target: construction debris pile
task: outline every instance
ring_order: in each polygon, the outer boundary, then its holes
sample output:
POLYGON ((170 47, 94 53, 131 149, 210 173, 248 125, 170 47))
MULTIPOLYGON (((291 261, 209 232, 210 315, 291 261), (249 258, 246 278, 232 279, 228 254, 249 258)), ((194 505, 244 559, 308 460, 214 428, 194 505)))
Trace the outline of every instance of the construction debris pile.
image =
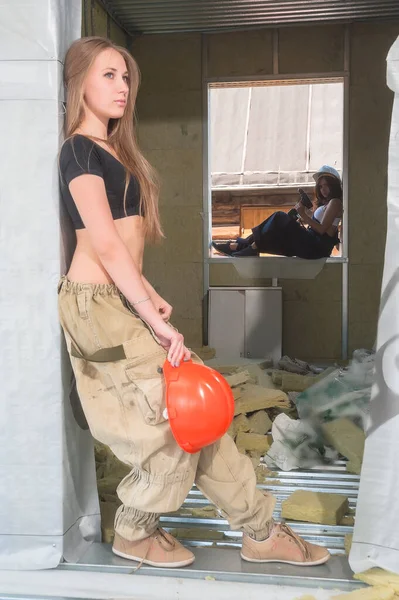
POLYGON ((242 367, 230 366, 216 367, 226 378, 233 390, 235 401, 235 417, 229 432, 235 441, 240 452, 246 453, 257 467, 262 456, 267 466, 273 469, 288 470, 296 468, 308 468, 322 463, 335 461, 340 455, 346 459, 348 472, 360 474, 363 456, 373 372, 374 358, 371 352, 357 350, 349 369, 328 368, 321 371, 299 360, 282 357, 277 369, 270 368, 267 362, 242 367))
MULTIPOLYGON (((273 442, 271 430, 273 422, 278 415, 282 414, 295 419, 299 418, 295 403, 297 395, 318 381, 323 375, 291 373, 283 369, 273 369, 268 361, 262 363, 249 365, 242 367, 232 365, 228 366, 214 367, 223 374, 232 388, 235 401, 235 416, 232 424, 228 432, 234 439, 240 452, 248 455, 253 462, 255 467, 260 463, 260 459, 268 452, 273 442)), ((284 366, 290 364, 285 356, 279 363, 284 366)), ((297 361, 292 361, 293 369, 297 361)))
MULTIPOLYGON (((367 423, 367 409, 371 392, 373 357, 372 353, 360 350, 348 370, 332 367, 322 370, 296 359, 282 358, 276 370, 268 360, 257 364, 212 366, 224 376, 232 388, 235 401, 235 415, 228 433, 235 441, 239 451, 250 458, 255 468, 258 484, 265 484, 273 474, 270 469, 289 470, 300 467, 308 467, 334 460, 340 456, 347 459, 347 471, 360 474, 365 438, 364 429, 367 423)), ((331 524, 353 524, 353 516, 349 510, 348 499, 336 494, 318 493, 298 490, 282 504, 282 517, 292 520, 331 524)), ((121 480, 129 471, 129 467, 120 462, 107 447, 96 442, 95 449, 97 476, 103 527, 103 541, 110 542, 113 537, 113 519, 119 503, 116 493, 116 488, 121 480)), ((215 507, 209 506, 197 510, 208 513, 193 516, 219 517, 215 507)), ((351 540, 348 536, 346 545, 349 550, 351 540)), ((211 352, 207 351, 206 358, 211 358, 211 352)))

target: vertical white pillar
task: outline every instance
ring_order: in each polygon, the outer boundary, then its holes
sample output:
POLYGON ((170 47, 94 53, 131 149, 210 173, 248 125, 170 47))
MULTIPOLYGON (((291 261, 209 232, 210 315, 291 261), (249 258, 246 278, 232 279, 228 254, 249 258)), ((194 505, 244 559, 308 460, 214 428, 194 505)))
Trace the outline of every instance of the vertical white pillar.
POLYGON ((63 88, 62 79, 62 62, 66 49, 81 32, 81 0, 2 0, 0 7, 0 127, 1 134, 0 165, 0 399, 0 569, 37 569, 56 567, 61 560, 75 560, 99 534, 99 514, 92 443, 89 432, 80 426, 79 408, 74 399, 70 365, 63 348, 57 313, 57 285, 63 253, 61 247, 57 155, 61 138, 63 88))
POLYGON ((373 567, 379 567, 399 573, 399 527, 397 519, 399 492, 398 462, 399 450, 399 37, 389 52, 387 61, 388 71, 388 86, 395 92, 389 147, 388 180, 388 209, 387 236, 379 322, 378 327, 376 366, 376 382, 373 389, 371 408, 371 427, 367 437, 356 518, 356 524, 350 562, 352 569, 357 573, 373 567))

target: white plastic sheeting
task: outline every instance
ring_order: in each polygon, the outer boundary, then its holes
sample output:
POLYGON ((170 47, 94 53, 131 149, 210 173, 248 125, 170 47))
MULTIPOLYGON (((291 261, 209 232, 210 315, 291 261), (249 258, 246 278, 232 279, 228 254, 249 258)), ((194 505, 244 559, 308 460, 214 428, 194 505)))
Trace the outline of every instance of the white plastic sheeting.
POLYGON ((81 34, 81 0, 2 0, 0 8, 0 128, 2 135, 0 170, 1 191, 0 198, 0 354, 1 376, 0 401, 0 569, 39 569, 56 567, 62 559, 77 560, 93 540, 99 538, 99 510, 96 489, 92 441, 79 412, 68 359, 65 355, 57 314, 57 284, 63 255, 59 231, 58 170, 57 160, 62 118, 62 60, 66 47, 81 34))
POLYGON ((333 165, 341 173, 343 156, 343 82, 307 84, 288 84, 284 82, 280 85, 274 84, 252 87, 218 87, 210 89, 210 129, 212 186, 283 185, 308 182, 314 183, 311 175, 323 164, 333 165))
MULTIPOLYGON (((80 4, 75 0, 2 0, 0 6, 0 61, 49 61, 62 59, 71 42, 75 37, 80 37, 81 29, 80 4)), ((31 73, 26 72, 27 79, 31 79, 31 73)), ((22 79, 21 85, 25 84, 22 79)))
POLYGON ((353 570, 359 572, 376 566, 399 573, 399 528, 397 516, 399 505, 399 482, 398 469, 399 443, 399 37, 388 54, 388 85, 395 93, 389 149, 388 184, 388 225, 382 293, 378 331, 376 365, 376 382, 373 389, 371 412, 372 423, 366 442, 364 461, 362 470, 353 546, 350 556, 350 563, 353 570))

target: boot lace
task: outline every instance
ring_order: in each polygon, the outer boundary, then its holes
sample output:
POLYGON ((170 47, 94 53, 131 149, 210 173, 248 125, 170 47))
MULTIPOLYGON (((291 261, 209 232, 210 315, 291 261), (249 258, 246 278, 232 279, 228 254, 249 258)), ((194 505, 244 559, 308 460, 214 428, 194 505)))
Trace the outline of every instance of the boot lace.
POLYGON ((311 554, 309 549, 305 541, 300 538, 289 526, 282 522, 279 527, 280 531, 284 533, 290 537, 298 547, 301 551, 303 555, 305 560, 311 560, 311 554))
POLYGON ((167 552, 171 552, 175 547, 175 541, 173 537, 167 535, 165 531, 161 528, 157 528, 156 531, 149 537, 151 538, 145 553, 137 567, 135 567, 130 573, 134 573, 141 568, 149 553, 155 541, 157 541, 163 549, 167 552))

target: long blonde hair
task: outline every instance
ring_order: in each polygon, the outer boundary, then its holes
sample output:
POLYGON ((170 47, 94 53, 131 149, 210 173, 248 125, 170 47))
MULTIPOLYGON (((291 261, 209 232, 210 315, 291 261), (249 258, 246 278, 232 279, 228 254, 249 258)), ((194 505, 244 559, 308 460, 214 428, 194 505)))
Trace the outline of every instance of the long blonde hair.
POLYGON ((163 237, 160 221, 158 204, 159 188, 155 172, 139 150, 134 128, 135 106, 140 79, 140 74, 138 66, 135 60, 125 48, 117 46, 105 38, 93 36, 76 40, 70 47, 65 57, 64 76, 64 81, 67 91, 67 104, 64 125, 64 133, 65 139, 72 137, 81 124, 85 116, 83 88, 84 82, 89 70, 97 56, 103 51, 109 49, 114 49, 124 58, 129 76, 129 92, 125 111, 121 119, 109 119, 107 143, 115 152, 126 170, 126 179, 124 205, 126 201, 126 194, 131 174, 136 177, 140 186, 140 214, 144 215, 146 237, 151 241, 156 241, 163 237))

